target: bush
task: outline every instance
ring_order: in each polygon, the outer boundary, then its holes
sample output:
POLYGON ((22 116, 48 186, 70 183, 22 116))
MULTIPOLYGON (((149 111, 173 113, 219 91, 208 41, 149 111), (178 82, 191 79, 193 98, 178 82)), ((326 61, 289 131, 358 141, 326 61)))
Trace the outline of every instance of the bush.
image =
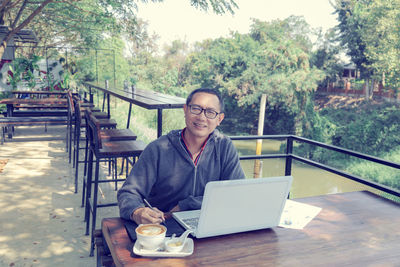
POLYGON ((400 111, 396 105, 385 103, 374 107, 368 106, 364 106, 351 109, 340 110, 336 111, 332 110, 325 116, 338 125, 335 133, 332 137, 332 143, 337 146, 376 156, 382 155, 390 151, 395 147, 400 145, 400 138, 398 134, 400 130, 400 111))
MULTIPOLYGON (((388 167, 369 162, 361 162, 359 163, 353 163, 349 165, 346 171, 353 174, 387 186, 394 188, 400 189, 400 175, 399 170, 391 167, 388 167)), ((389 161, 400 162, 400 149, 397 149, 383 155, 383 158, 389 161)))

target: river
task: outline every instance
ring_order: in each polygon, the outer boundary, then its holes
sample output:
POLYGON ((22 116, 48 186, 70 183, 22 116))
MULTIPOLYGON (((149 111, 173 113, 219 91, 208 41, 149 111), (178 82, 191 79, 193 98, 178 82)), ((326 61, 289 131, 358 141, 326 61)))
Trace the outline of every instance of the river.
MULTIPOLYGON (((366 190, 368 187, 341 176, 332 173, 294 160, 292 166, 292 171, 293 181, 290 196, 292 198, 297 198, 320 195, 353 191, 366 190)), ((281 158, 276 159, 262 159, 262 177, 267 177, 280 176, 284 175, 285 169, 285 159, 281 158)), ((256 141, 254 140, 250 140, 246 141, 233 141, 240 155, 255 155, 256 141)), ((283 142, 276 140, 263 140, 262 154, 280 154, 279 148, 283 142)), ((254 177, 254 160, 242 160, 241 164, 248 178, 254 177)))

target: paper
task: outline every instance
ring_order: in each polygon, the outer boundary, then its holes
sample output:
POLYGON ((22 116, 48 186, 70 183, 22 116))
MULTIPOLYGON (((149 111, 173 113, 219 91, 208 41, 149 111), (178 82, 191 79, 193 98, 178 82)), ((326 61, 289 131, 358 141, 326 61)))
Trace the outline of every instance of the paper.
POLYGON ((286 202, 283 213, 282 212, 281 219, 279 225, 281 227, 295 229, 303 229, 321 210, 321 208, 307 204, 302 203, 287 199, 286 202))

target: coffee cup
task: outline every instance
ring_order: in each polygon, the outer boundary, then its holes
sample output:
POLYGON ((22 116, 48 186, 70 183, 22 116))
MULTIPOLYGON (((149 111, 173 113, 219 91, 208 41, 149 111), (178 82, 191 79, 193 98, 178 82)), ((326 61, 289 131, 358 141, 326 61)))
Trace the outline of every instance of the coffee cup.
POLYGON ((142 247, 147 250, 155 250, 161 246, 164 242, 164 241, 166 234, 167 229, 165 226, 157 224, 140 224, 135 230, 137 238, 137 240, 142 247))

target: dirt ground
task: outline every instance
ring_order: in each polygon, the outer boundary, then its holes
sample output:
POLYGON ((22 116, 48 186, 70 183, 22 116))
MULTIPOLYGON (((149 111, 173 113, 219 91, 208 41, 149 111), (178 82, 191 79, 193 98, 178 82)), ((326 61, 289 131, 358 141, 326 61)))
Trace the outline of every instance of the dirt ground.
MULTIPOLYGON (((315 96, 315 108, 316 110, 320 110, 326 108, 340 109, 341 108, 353 108, 357 107, 366 103, 366 101, 365 97, 359 97, 339 95, 328 95, 320 94, 315 96)), ((368 101, 369 105, 376 105, 381 104, 385 101, 377 99, 376 99, 371 99, 368 101)))
MULTIPOLYGON (((7 140, 4 145, 0 145, 0 266, 95 266, 96 262, 95 257, 89 257, 89 247, 90 237, 84 234, 85 225, 83 221, 84 210, 81 206, 81 179, 79 183, 79 193, 74 195, 74 170, 68 162, 68 155, 65 148, 65 127, 49 127, 47 134, 42 127, 17 127, 15 138, 11 141, 7 140)), ((101 218, 118 216, 118 207, 100 209, 96 228, 99 228, 101 218)), ((107 187, 103 188, 101 201, 115 200, 116 192, 107 187)))

